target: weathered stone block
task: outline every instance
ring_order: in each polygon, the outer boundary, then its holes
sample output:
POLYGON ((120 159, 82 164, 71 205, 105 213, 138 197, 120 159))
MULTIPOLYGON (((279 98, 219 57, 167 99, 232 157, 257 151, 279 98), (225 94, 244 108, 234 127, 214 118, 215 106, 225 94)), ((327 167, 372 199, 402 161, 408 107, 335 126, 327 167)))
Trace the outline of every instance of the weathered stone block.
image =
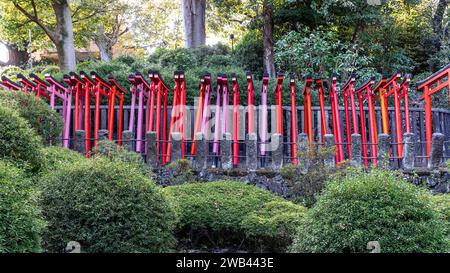
POLYGON ((149 131, 148 133, 147 131, 148 150, 147 159, 147 163, 154 169, 158 168, 159 166, 159 162, 157 156, 157 151, 156 132, 154 131, 149 131))
POLYGON ((390 167, 389 154, 389 150, 391 138, 390 135, 386 134, 379 134, 378 137, 378 149, 377 161, 378 167, 386 169, 389 169, 390 167))
POLYGON ((324 165, 328 168, 334 168, 335 166, 335 150, 334 135, 332 134, 328 134, 324 135, 324 147, 325 151, 324 158, 324 165))
POLYGON ((209 152, 208 145, 206 141, 206 139, 203 133, 200 132, 196 134, 195 142, 196 144, 196 152, 195 159, 193 165, 194 169, 199 172, 207 168, 207 161, 209 152))
POLYGON ((414 169, 415 153, 415 134, 413 133, 405 133, 403 136, 403 147, 402 164, 402 168, 406 171, 411 171, 414 169))
POLYGON ((350 151, 351 165, 355 167, 361 167, 362 165, 362 144, 361 135, 359 134, 352 134, 351 137, 351 149, 350 151))
POLYGON ((298 167, 300 173, 302 174, 306 174, 309 168, 310 162, 310 147, 308 138, 307 134, 303 133, 298 134, 297 143, 297 147, 299 159, 298 162, 299 162, 298 167))
POLYGON ((283 164, 283 156, 284 158, 283 151, 283 136, 277 133, 272 135, 271 145, 272 155, 272 161, 271 168, 274 170, 279 170, 282 168, 283 164))
POLYGON ((257 134, 255 133, 251 133, 247 135, 246 144, 246 166, 249 171, 254 171, 256 170, 258 166, 257 149, 257 134))
POLYGON ((86 139, 85 131, 83 130, 77 130, 76 132, 75 130, 74 148, 76 151, 84 155, 86 154, 86 150, 85 143, 86 139))
POLYGON ((170 158, 172 159, 169 161, 174 162, 182 158, 181 153, 181 134, 178 132, 172 132, 170 135, 171 153, 170 158))
POLYGON ((109 139, 108 138, 109 131, 105 129, 102 129, 98 131, 98 140, 100 141, 109 139))
POLYGON ((231 133, 227 132, 226 132, 224 133, 223 134, 223 138, 221 142, 220 143, 220 150, 221 168, 225 170, 227 170, 232 169, 233 165, 232 158, 232 138, 231 133))
POLYGON ((432 136, 432 142, 431 146, 430 157, 428 163, 428 169, 430 170, 434 170, 438 168, 440 164, 443 157, 444 137, 444 135, 440 133, 434 133, 432 136))
POLYGON ((134 150, 134 134, 132 131, 126 130, 127 131, 123 131, 122 136, 122 145, 124 148, 129 150, 132 151, 134 150))

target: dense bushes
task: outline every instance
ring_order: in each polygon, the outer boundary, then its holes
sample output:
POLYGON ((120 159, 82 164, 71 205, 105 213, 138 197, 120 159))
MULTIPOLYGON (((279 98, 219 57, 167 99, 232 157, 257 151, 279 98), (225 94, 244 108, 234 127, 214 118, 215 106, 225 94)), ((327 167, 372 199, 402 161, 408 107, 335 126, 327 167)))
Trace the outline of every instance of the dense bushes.
MULTIPOLYGON (((239 247, 245 237, 245 232, 241 225, 242 221, 246 218, 249 213, 257 213, 270 201, 284 202, 284 200, 265 190, 236 181, 215 181, 217 182, 199 183, 194 183, 168 187, 164 189, 165 193, 174 204, 179 216, 178 235, 181 241, 185 241, 188 246, 196 248, 201 247, 239 247)), ((254 234, 249 231, 249 237, 254 234)), ((250 241, 256 238, 249 238, 250 241)))
POLYGON ((25 119, 37 133, 41 137, 44 144, 49 144, 50 140, 54 143, 60 142, 62 131, 63 122, 61 116, 55 111, 51 110, 48 103, 33 94, 28 94, 23 92, 9 91, 2 91, 0 94, 0 105, 9 107, 17 111, 21 117, 25 119))
POLYGON ((429 193, 406 182, 395 172, 375 169, 368 173, 355 170, 333 180, 329 183, 313 208, 309 210, 298 229, 294 243, 291 250, 295 252, 367 252, 366 248, 368 241, 379 241, 382 252, 441 252, 449 250, 449 245, 445 235, 445 222, 440 218, 440 214, 434 209, 429 193))
POLYGON ((0 107, 0 158, 12 162, 17 166, 24 168, 28 171, 34 172, 39 170, 41 164, 40 161, 40 157, 41 139, 29 126, 28 122, 22 118, 12 109, 4 107, 0 107))
POLYGON ((46 251, 55 252, 61 251, 68 242, 74 240, 80 243, 83 252, 159 252, 168 251, 173 245, 175 241, 171 233, 175 223, 175 214, 159 188, 133 165, 100 157, 90 160, 77 161, 69 168, 59 168, 41 180, 42 190, 41 204, 44 216, 48 222, 48 228, 43 234, 43 245, 46 251))
POLYGON ((106 140, 102 140, 97 143, 97 145, 94 150, 95 157, 101 156, 109 159, 112 161, 117 161, 125 163, 132 164, 140 170, 142 174, 148 175, 152 174, 150 168, 144 161, 141 154, 137 153, 133 151, 130 151, 120 146, 113 142, 106 140))
POLYGON ((247 237, 255 241, 261 251, 268 248, 268 250, 282 252, 286 251, 286 249, 292 242, 296 229, 307 210, 305 207, 290 202, 282 201, 272 201, 265 204, 263 208, 258 211, 250 212, 242 221, 241 225, 244 230, 247 237))
POLYGON ((44 223, 37 205, 35 193, 31 188, 29 182, 25 177, 22 171, 15 167, 0 160, 0 253, 9 252, 38 252, 40 249, 40 238, 39 234, 43 227, 44 223))
POLYGON ((55 171, 58 167, 59 168, 65 164, 73 163, 86 159, 81 154, 75 151, 65 148, 58 146, 50 146, 48 147, 44 147, 41 151, 42 166, 40 172, 44 174, 55 171))

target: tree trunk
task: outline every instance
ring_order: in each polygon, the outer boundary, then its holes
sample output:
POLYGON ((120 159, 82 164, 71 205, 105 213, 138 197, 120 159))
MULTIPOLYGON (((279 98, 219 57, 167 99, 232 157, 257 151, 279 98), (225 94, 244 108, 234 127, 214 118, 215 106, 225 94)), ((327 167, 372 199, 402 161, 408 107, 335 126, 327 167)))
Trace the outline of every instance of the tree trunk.
POLYGON ((268 73, 270 77, 275 77, 276 75, 274 63, 274 49, 273 26, 273 5, 271 0, 264 0, 263 5, 263 39, 264 53, 263 58, 264 70, 268 73))
POLYGON ((190 48, 194 48, 205 44, 206 40, 205 22, 206 0, 181 0, 181 5, 183 13, 183 17, 185 33, 185 47, 190 48))
POLYGON ((450 0, 439 0, 435 13, 432 20, 432 24, 433 32, 440 38, 444 37, 443 36, 443 20, 445 12, 450 2, 450 0))
POLYGON ((3 44, 7 47, 8 51, 9 58, 7 62, 0 62, 0 65, 7 65, 22 66, 28 62, 29 56, 26 50, 21 50, 15 45, 7 44, 3 44))
POLYGON ((74 71, 76 67, 76 60, 73 29, 72 20, 68 0, 53 0, 52 5, 55 12, 56 19, 57 23, 54 40, 55 45, 57 50, 59 62, 59 66, 62 71, 74 71))
POLYGON ((105 62, 107 62, 111 61, 112 57, 112 47, 111 43, 108 42, 108 38, 105 33, 104 27, 105 26, 101 25, 97 28, 97 32, 94 41, 97 46, 99 50, 100 55, 100 59, 105 62))

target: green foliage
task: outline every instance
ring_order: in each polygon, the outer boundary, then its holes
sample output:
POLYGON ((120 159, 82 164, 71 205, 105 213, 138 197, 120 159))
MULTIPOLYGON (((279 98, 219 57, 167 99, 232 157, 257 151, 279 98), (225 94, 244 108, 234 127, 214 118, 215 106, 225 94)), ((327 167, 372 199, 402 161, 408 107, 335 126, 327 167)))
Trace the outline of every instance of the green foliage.
POLYGON ((124 148, 119 146, 114 142, 106 140, 102 140, 97 143, 97 145, 94 150, 94 153, 96 157, 98 156, 105 157, 112 161, 125 162, 123 163, 131 164, 140 170, 142 174, 147 175, 151 175, 151 171, 149 166, 144 161, 141 155, 137 153, 124 148))
POLYGON ((160 189, 148 178, 132 165, 99 157, 92 160, 84 160, 73 163, 71 168, 61 168, 42 178, 41 185, 42 189, 41 206, 48 224, 48 228, 43 234, 43 246, 46 251, 53 252, 61 252, 68 241, 76 241, 80 243, 83 252, 164 252, 170 250, 175 242, 172 233, 175 223, 175 213, 160 189))
POLYGON ((62 132, 63 122, 61 117, 57 112, 52 110, 49 106, 48 103, 33 94, 14 91, 5 91, 0 93, 0 105, 4 107, 8 107, 18 112, 20 116, 26 120, 41 138, 45 146, 51 142, 53 144, 60 143, 61 139, 60 139, 62 132))
POLYGON ((36 196, 36 192, 30 187, 30 183, 21 170, 3 161, 0 161, 0 253, 40 252, 40 232, 45 225, 37 205, 36 196))
POLYGON ((344 81, 351 73, 366 67, 372 59, 366 55, 358 45, 353 45, 341 41, 336 32, 324 30, 320 28, 316 30, 310 30, 306 28, 299 32, 290 32, 277 41, 275 58, 277 63, 282 69, 300 74, 304 72, 316 73, 323 78, 328 78, 332 72, 336 72, 341 73, 344 81))
POLYGON ((448 194, 438 194, 432 196, 432 200, 435 206, 436 210, 438 210, 441 214, 442 219, 446 222, 446 232, 449 239, 450 241, 450 195, 448 194))
POLYGON ((193 183, 167 187, 163 189, 165 193, 174 205, 178 213, 180 221, 178 227, 178 235, 181 240, 186 240, 195 247, 197 247, 202 244, 209 246, 229 246, 233 244, 239 245, 245 237, 245 235, 240 224, 249 213, 259 211, 267 203, 271 201, 281 201, 282 199, 269 192, 250 185, 235 181, 216 181, 205 183, 193 183))
POLYGON ((0 107, 0 158, 4 160, 10 161, 15 165, 23 168, 28 171, 35 172, 39 170, 41 164, 40 161, 41 138, 36 134, 34 130, 30 128, 29 123, 21 117, 20 117, 18 113, 11 109, 6 107, 0 107))
POLYGON ((245 70, 253 73, 259 77, 261 77, 263 73, 263 54, 264 50, 263 45, 262 34, 260 31, 252 30, 245 34, 238 44, 236 45, 235 56, 238 62, 245 70))
POLYGON ((53 171, 67 164, 72 164, 86 159, 84 156, 77 152, 63 147, 55 146, 51 146, 49 147, 44 147, 40 152, 41 154, 42 166, 40 170, 42 176, 53 171))
POLYGON ((181 159, 170 163, 167 167, 172 173, 173 177, 171 180, 171 185, 178 185, 188 183, 194 181, 195 179, 192 163, 190 160, 186 159, 181 159))
POLYGON ((307 211, 305 207, 290 202, 284 201, 272 201, 265 204, 263 208, 258 211, 249 213, 242 221, 241 225, 244 230, 247 237, 256 240, 262 250, 266 249, 276 251, 285 252, 288 246, 291 244, 297 228, 301 220, 307 211))
POLYGON ((367 252, 366 248, 368 241, 378 241, 381 246, 381 251, 385 253, 398 252, 444 252, 449 250, 449 242, 445 232, 445 223, 433 206, 430 195, 426 190, 418 188, 402 179, 401 175, 396 172, 376 169, 366 173, 356 169, 346 175, 334 179, 329 183, 313 208, 309 210, 299 226, 294 242, 291 248, 291 252, 367 252))

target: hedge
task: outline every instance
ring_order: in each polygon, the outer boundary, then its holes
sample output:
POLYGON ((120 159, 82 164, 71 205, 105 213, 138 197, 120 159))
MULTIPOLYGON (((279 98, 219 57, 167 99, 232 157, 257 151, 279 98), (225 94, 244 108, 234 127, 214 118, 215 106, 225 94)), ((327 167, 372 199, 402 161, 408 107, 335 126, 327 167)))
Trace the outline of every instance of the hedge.
POLYGON ((430 193, 407 182, 402 178, 401 174, 391 171, 376 169, 366 173, 355 169, 340 177, 334 179, 327 184, 323 193, 318 199, 316 205, 309 210, 299 227, 293 244, 291 248, 291 252, 369 252, 366 248, 369 241, 379 241, 382 252, 445 252, 450 249, 445 232, 446 224, 439 213, 434 207, 430 193))
POLYGON ((19 167, 21 167, 31 172, 37 172, 41 165, 40 159, 41 139, 29 125, 27 121, 20 117, 18 113, 10 108, 0 107, 0 157, 1 159, 10 161, 19 167))
POLYGON ((36 201, 36 193, 31 187, 29 181, 21 170, 6 162, 0 161, 0 253, 29 252, 40 252, 40 232, 44 226, 44 222, 36 201))
POLYGON ((134 166, 123 162, 114 161, 101 157, 76 162, 69 168, 61 168, 43 177, 41 182, 42 192, 41 204, 45 217, 48 222, 48 228, 43 235, 43 246, 47 252, 61 252, 69 241, 76 241, 80 243, 82 252, 163 252, 168 251, 174 246, 175 240, 172 233, 176 220, 174 211, 164 196, 160 188, 134 166))

